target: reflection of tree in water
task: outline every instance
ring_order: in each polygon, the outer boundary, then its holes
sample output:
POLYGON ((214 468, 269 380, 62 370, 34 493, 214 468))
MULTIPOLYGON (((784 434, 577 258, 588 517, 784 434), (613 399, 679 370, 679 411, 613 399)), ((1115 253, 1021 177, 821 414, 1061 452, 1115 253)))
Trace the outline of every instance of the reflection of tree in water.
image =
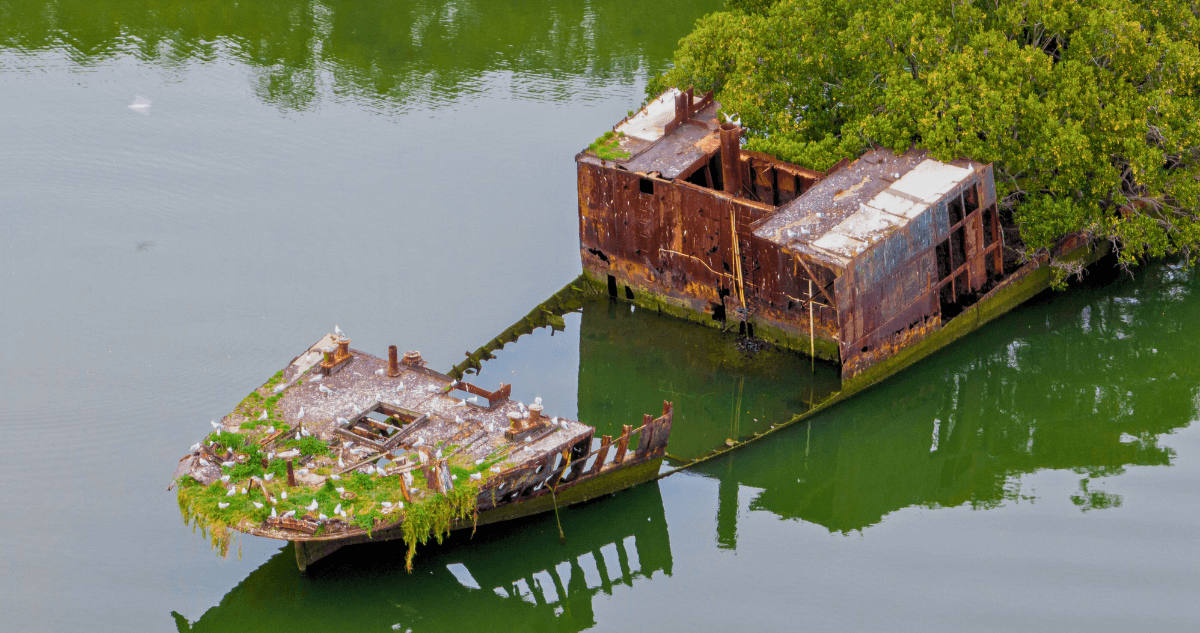
POLYGON ((195 622, 173 613, 180 630, 318 630, 350 624, 361 630, 385 630, 396 622, 415 631, 488 630, 580 631, 595 626, 593 599, 600 593, 611 595, 615 585, 634 586, 639 580, 659 573, 672 574, 672 557, 659 485, 650 483, 607 499, 562 511, 567 544, 560 544, 553 515, 483 527, 473 536, 458 532, 441 547, 431 545, 419 552, 413 575, 405 574, 403 543, 370 544, 346 548, 313 566, 306 577, 297 571, 290 546, 256 570, 195 622))
POLYGON ((1084 286, 1019 309, 962 342, 868 392, 771 441, 763 442, 703 470, 722 480, 718 521, 725 547, 735 546, 738 486, 761 489, 749 507, 820 524, 834 531, 852 531, 877 523, 888 513, 913 505, 990 507, 1031 498, 1020 490, 1020 475, 1047 469, 1070 470, 1086 476, 1071 500, 1084 511, 1121 506, 1121 497, 1096 489, 1096 478, 1121 474, 1128 465, 1169 466, 1174 451, 1160 444, 1159 437, 1186 426, 1197 415, 1195 386, 1200 380, 1195 363, 1200 344, 1180 326, 1200 319, 1200 301, 1193 296, 1197 278, 1172 265, 1139 271, 1139 280, 1118 279, 1110 285, 1084 286))
POLYGON ((657 71, 671 55, 675 42, 689 32, 696 17, 720 7, 719 1, 697 3, 674 0, 656 3, 615 0, 600 2, 568 2, 560 0, 502 2, 430 0, 411 2, 374 1, 216 0, 209 2, 110 2, 91 0, 13 0, 0 4, 0 46, 28 51, 63 49, 79 64, 94 64, 127 52, 157 64, 176 66, 192 60, 213 61, 224 51, 256 69, 256 89, 262 99, 286 108, 305 109, 322 93, 322 73, 327 70, 333 93, 363 96, 391 108, 413 103, 434 108, 476 88, 491 71, 510 71, 520 76, 510 87, 520 97, 554 101, 567 93, 578 102, 580 91, 599 90, 614 82, 629 84, 641 73, 657 71), (642 29, 652 24, 655 35, 644 39, 642 29))

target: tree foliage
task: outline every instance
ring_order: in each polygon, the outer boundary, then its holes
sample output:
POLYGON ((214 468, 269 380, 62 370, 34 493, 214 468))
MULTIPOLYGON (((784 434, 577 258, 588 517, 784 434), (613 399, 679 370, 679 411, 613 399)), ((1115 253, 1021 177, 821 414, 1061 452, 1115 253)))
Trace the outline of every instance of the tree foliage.
POLYGON ((918 145, 942 161, 965 157, 994 164, 1000 206, 1013 212, 1028 249, 1047 249, 1066 232, 1085 231, 1118 245, 1122 264, 1175 253, 1189 254, 1200 242, 1197 94, 1200 89, 1200 7, 1177 0, 779 0, 731 0, 728 11, 705 16, 679 45, 672 68, 650 82, 649 94, 673 85, 715 90, 725 112, 738 115, 747 129, 747 147, 820 170, 878 144, 899 152, 918 145))

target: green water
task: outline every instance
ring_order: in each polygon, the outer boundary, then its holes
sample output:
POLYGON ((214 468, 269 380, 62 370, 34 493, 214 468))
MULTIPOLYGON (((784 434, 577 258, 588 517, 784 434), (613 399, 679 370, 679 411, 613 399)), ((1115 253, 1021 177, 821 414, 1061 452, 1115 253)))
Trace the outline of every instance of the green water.
MULTIPOLYGON (((166 480, 182 452, 249 391, 337 323, 365 350, 419 349, 435 368, 449 368, 579 274, 574 154, 642 101, 646 76, 661 69, 695 18, 720 4, 605 2, 0 2, 0 319, 9 340, 1 349, 0 506, 7 510, 0 532, 0 628, 7 631, 78 630, 390 631, 501 630, 970 630, 1191 631, 1200 627, 1200 438, 1193 423, 1200 415, 1200 279, 1178 264, 1158 263, 1121 277, 1098 272, 1067 292, 1042 296, 864 394, 694 470, 560 512, 565 545, 552 514, 485 528, 419 550, 413 575, 404 574, 402 544, 348 547, 299 575, 291 546, 249 537, 225 560, 182 523, 166 480)), ((539 330, 496 353, 477 380, 484 388, 511 381, 516 399, 545 398, 547 414, 577 417, 607 433, 676 404, 671 454, 686 459, 786 420, 837 388, 836 368, 772 350, 747 357, 732 337, 601 299, 566 317, 566 331, 539 330)))

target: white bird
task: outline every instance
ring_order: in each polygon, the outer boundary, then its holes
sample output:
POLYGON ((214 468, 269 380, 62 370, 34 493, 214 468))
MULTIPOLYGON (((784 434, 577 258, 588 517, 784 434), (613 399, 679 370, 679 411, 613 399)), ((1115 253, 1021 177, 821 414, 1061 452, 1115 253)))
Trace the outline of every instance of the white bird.
POLYGON ((310 505, 306 506, 306 509, 311 510, 309 511, 318 509, 318 502, 314 499, 311 503, 310 505))
POLYGON ((210 465, 210 463, 206 460, 203 458, 199 458, 199 462, 202 467, 206 467, 210 465))
POLYGON ((495 431, 495 424, 493 423, 489 423, 488 425, 488 429, 489 433, 494 433, 495 431))
POLYGON ((344 447, 349 448, 354 445, 355 441, 343 441, 343 443, 344 447))
POLYGON ((533 452, 533 449, 529 446, 525 446, 523 450, 526 452, 533 452))
POLYGON ((463 424, 465 421, 460 416, 456 416, 455 419, 455 423, 458 424, 463 424))
POLYGON ((393 503, 386 501, 381 502, 382 507, 388 508, 392 507, 393 503))
POLYGON ((343 460, 340 456, 338 459, 338 464, 339 468, 344 468, 345 465, 343 460))
POLYGON ((438 390, 437 386, 433 385, 428 385, 425 389, 429 392, 434 392, 438 391, 438 390))
POLYGON ((341 503, 337 504, 334 510, 334 514, 341 514, 342 512, 342 508, 341 503))
POLYGON ((531 437, 528 436, 524 438, 524 442, 528 443, 531 442, 531 437))
POLYGON ((439 459, 442 458, 443 454, 441 449, 438 449, 436 452, 435 457, 439 459))
POLYGON ((262 509, 264 505, 258 502, 252 502, 252 503, 256 508, 257 509, 262 509))
POLYGON ((332 394, 333 392, 334 391, 322 383, 318 388, 320 392, 328 394, 332 394))
POLYGON ((234 487, 229 489, 226 496, 231 496, 235 495, 237 491, 236 487, 234 487))
POLYGON ((385 374, 385 371, 382 367, 374 372, 375 375, 379 375, 381 376, 385 374))
POLYGON ((195 443, 189 450, 193 452, 200 449, 201 445, 199 443, 195 443))
POLYGON ((317 382, 321 381, 324 377, 324 376, 319 374, 309 379, 309 382, 317 382))
POLYGON ((223 502, 219 502, 218 505, 219 509, 224 509, 228 508, 230 504, 223 502))
POLYGON ((321 520, 328 520, 328 516, 322 513, 321 512, 318 516, 318 519, 321 520))
POLYGON ((452 481, 456 481, 457 479, 457 475, 453 475, 452 473, 451 477, 452 481))
POLYGON ((374 474, 375 470, 374 466, 370 465, 367 465, 364 470, 366 474, 371 475, 369 474, 374 474))
POLYGON ((248 492, 246 487, 245 489, 244 486, 241 490, 241 494, 245 496, 248 492))
POLYGON ((422 437, 418 437, 416 441, 413 445, 414 447, 423 445, 424 443, 424 438, 422 437))
POLYGON ((283 515, 284 518, 288 518, 293 517, 296 513, 295 509, 287 512, 286 511, 283 515))
POLYGON ((478 401, 478 396, 472 396, 466 399, 466 400, 474 404, 479 402, 478 401))
POLYGON ((478 459, 474 461, 476 465, 480 465, 485 461, 482 459, 478 459))
POLYGON ((400 631, 403 627, 401 623, 397 623, 391 626, 392 630, 399 631, 400 631))
POLYGON ((264 475, 264 480, 268 481, 272 480, 275 475, 274 473, 268 473, 264 475))
POLYGON ((541 405, 542 403, 542 398, 540 397, 535 397, 534 405, 535 404, 541 405))
POLYGON ((498 466, 493 466, 490 470, 495 473, 500 473, 502 469, 498 466))
POLYGON ((220 478, 222 482, 223 481, 228 482, 230 478, 230 475, 225 475, 220 478))
POLYGON ((149 99, 139 95, 134 98, 133 103, 126 107, 140 114, 147 115, 152 103, 149 99))
POLYGON ((217 429, 222 428, 222 425, 214 421, 210 421, 210 423, 214 429, 217 429))
POLYGON ((229 461, 225 461, 227 462, 222 462, 222 466, 225 467, 233 467, 236 463, 237 462, 229 461))
POLYGON ((272 507, 270 515, 272 517, 277 517, 276 509, 272 507))
POLYGON ((267 420, 268 416, 268 412, 264 409, 258 419, 258 420, 262 421, 263 420, 267 420))
POLYGON ((403 509, 405 505, 403 502, 396 502, 396 507, 399 509, 403 509))
POLYGON ((525 411, 525 407, 523 403, 519 402, 518 403, 519 409, 523 414, 525 411))
POLYGON ((458 407, 465 406, 466 404, 466 400, 464 399, 455 404, 454 407, 458 407))
POLYGON ((335 490, 340 494, 345 492, 345 488, 343 487, 336 487, 335 490))
POLYGON ((343 417, 338 417, 336 420, 338 424, 342 426, 346 426, 349 425, 349 420, 343 417))
POLYGON ((341 479, 340 475, 336 474, 331 474, 330 477, 330 479, 335 480, 339 480, 341 479))
POLYGON ((481 480, 482 476, 480 473, 473 473, 469 475, 471 479, 476 481, 481 480))
POLYGON ((551 421, 553 425, 557 425, 559 424, 559 420, 557 417, 553 417, 551 421))
POLYGON ((304 409, 305 408, 301 407, 296 417, 299 419, 304 417, 304 409))
POLYGON ((281 499, 285 500, 288 498, 287 495, 286 491, 282 491, 281 494, 281 499))
POLYGON ((336 325, 335 324, 335 329, 334 333, 338 336, 340 337, 344 337, 345 335, 343 331, 336 325))

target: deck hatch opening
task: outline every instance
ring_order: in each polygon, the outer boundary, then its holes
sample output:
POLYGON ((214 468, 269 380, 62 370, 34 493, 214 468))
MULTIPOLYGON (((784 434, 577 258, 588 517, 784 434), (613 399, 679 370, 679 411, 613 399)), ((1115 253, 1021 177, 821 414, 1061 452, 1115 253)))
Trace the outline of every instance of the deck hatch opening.
POLYGON ((641 194, 652 195, 654 194, 654 183, 652 179, 643 177, 639 179, 639 189, 641 194))

